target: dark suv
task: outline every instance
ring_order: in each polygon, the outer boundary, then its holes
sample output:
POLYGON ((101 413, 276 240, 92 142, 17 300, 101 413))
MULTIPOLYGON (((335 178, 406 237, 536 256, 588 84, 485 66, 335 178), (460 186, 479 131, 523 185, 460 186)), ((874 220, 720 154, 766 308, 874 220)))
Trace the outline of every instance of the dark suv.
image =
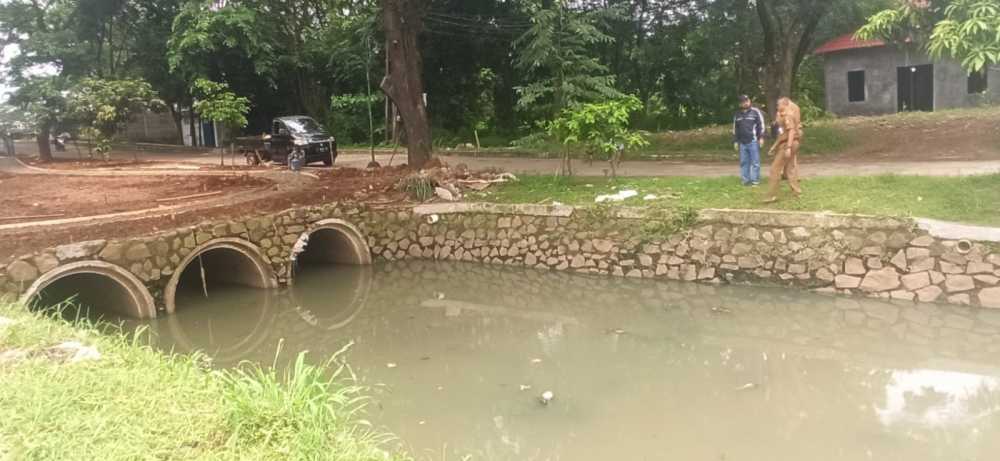
POLYGON ((269 160, 280 163, 287 163, 288 155, 295 150, 302 150, 305 156, 305 163, 322 162, 328 166, 332 165, 338 155, 336 140, 321 126, 313 119, 307 116, 286 116, 274 119, 270 137, 265 143, 265 150, 268 154, 269 160))

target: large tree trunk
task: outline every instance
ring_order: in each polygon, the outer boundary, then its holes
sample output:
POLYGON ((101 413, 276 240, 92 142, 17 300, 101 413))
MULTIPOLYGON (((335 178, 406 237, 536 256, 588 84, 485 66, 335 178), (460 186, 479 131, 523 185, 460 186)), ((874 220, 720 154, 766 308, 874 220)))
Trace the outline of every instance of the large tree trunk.
POLYGON ((756 0, 757 10, 764 35, 765 72, 764 83, 769 115, 773 120, 776 114, 777 100, 783 97, 791 97, 800 64, 812 47, 813 38, 820 21, 839 0, 756 0))
POLYGON ((768 120, 774 120, 776 115, 777 102, 781 97, 792 97, 793 79, 793 75, 797 72, 797 68, 787 52, 787 48, 768 55, 766 65, 764 80, 764 87, 768 112, 770 116, 768 120))
POLYGON ((388 48, 389 70, 380 87, 397 108, 401 117, 406 133, 409 165, 416 168, 421 168, 430 160, 432 153, 432 146, 429 119, 423 97, 424 89, 422 73, 422 60, 418 43, 418 36, 421 30, 426 0, 383 0, 383 18, 388 48))
MULTIPOLYGON (((175 104, 171 102, 168 102, 167 105, 169 109, 172 119, 174 123, 177 136, 176 140, 179 140, 181 145, 185 144, 184 143, 183 132, 183 126, 182 111, 175 108, 175 104)), ((177 104, 177 107, 180 108, 180 104, 177 104)))
POLYGON ((37 135, 36 140, 38 147, 40 162, 52 162, 53 158, 51 150, 50 136, 51 132, 51 123, 46 122, 39 125, 39 132, 37 135))

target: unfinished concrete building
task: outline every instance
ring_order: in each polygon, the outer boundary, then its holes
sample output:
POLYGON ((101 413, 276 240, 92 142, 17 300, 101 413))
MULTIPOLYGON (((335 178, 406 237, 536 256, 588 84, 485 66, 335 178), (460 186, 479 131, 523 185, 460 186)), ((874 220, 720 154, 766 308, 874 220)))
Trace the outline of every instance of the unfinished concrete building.
POLYGON ((908 111, 930 111, 1000 103, 1000 68, 994 66, 982 72, 971 74, 965 71, 958 62, 950 59, 932 59, 919 47, 912 44, 892 45, 880 40, 862 41, 849 34, 831 40, 818 48, 814 53, 825 58, 826 109, 839 116, 876 115, 908 111))

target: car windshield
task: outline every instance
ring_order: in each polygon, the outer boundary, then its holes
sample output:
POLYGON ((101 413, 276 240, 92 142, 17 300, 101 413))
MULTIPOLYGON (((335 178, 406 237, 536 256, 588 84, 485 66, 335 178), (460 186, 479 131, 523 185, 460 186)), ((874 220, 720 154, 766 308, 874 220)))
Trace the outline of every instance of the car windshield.
POLYGON ((299 134, 308 133, 325 133, 322 127, 314 120, 308 117, 302 117, 300 118, 296 118, 282 119, 282 120, 291 132, 299 134))

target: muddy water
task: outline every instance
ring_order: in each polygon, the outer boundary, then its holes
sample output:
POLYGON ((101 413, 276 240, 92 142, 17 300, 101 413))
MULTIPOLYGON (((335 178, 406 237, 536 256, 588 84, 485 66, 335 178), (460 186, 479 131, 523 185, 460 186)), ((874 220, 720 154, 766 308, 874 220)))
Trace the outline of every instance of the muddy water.
POLYGON ((151 324, 162 345, 181 351, 204 349, 223 367, 244 360, 271 363, 279 340, 284 339, 285 356, 308 349, 318 361, 353 341, 349 359, 376 396, 369 417, 392 432, 420 459, 529 460, 993 460, 1000 454, 1000 313, 822 296, 780 289, 720 287, 600 278, 477 265, 402 263, 371 268, 303 268, 295 287, 275 294, 241 289, 213 291, 207 301, 198 292, 181 301, 178 315, 151 324), (546 406, 538 398, 547 390, 555 396, 546 406))

